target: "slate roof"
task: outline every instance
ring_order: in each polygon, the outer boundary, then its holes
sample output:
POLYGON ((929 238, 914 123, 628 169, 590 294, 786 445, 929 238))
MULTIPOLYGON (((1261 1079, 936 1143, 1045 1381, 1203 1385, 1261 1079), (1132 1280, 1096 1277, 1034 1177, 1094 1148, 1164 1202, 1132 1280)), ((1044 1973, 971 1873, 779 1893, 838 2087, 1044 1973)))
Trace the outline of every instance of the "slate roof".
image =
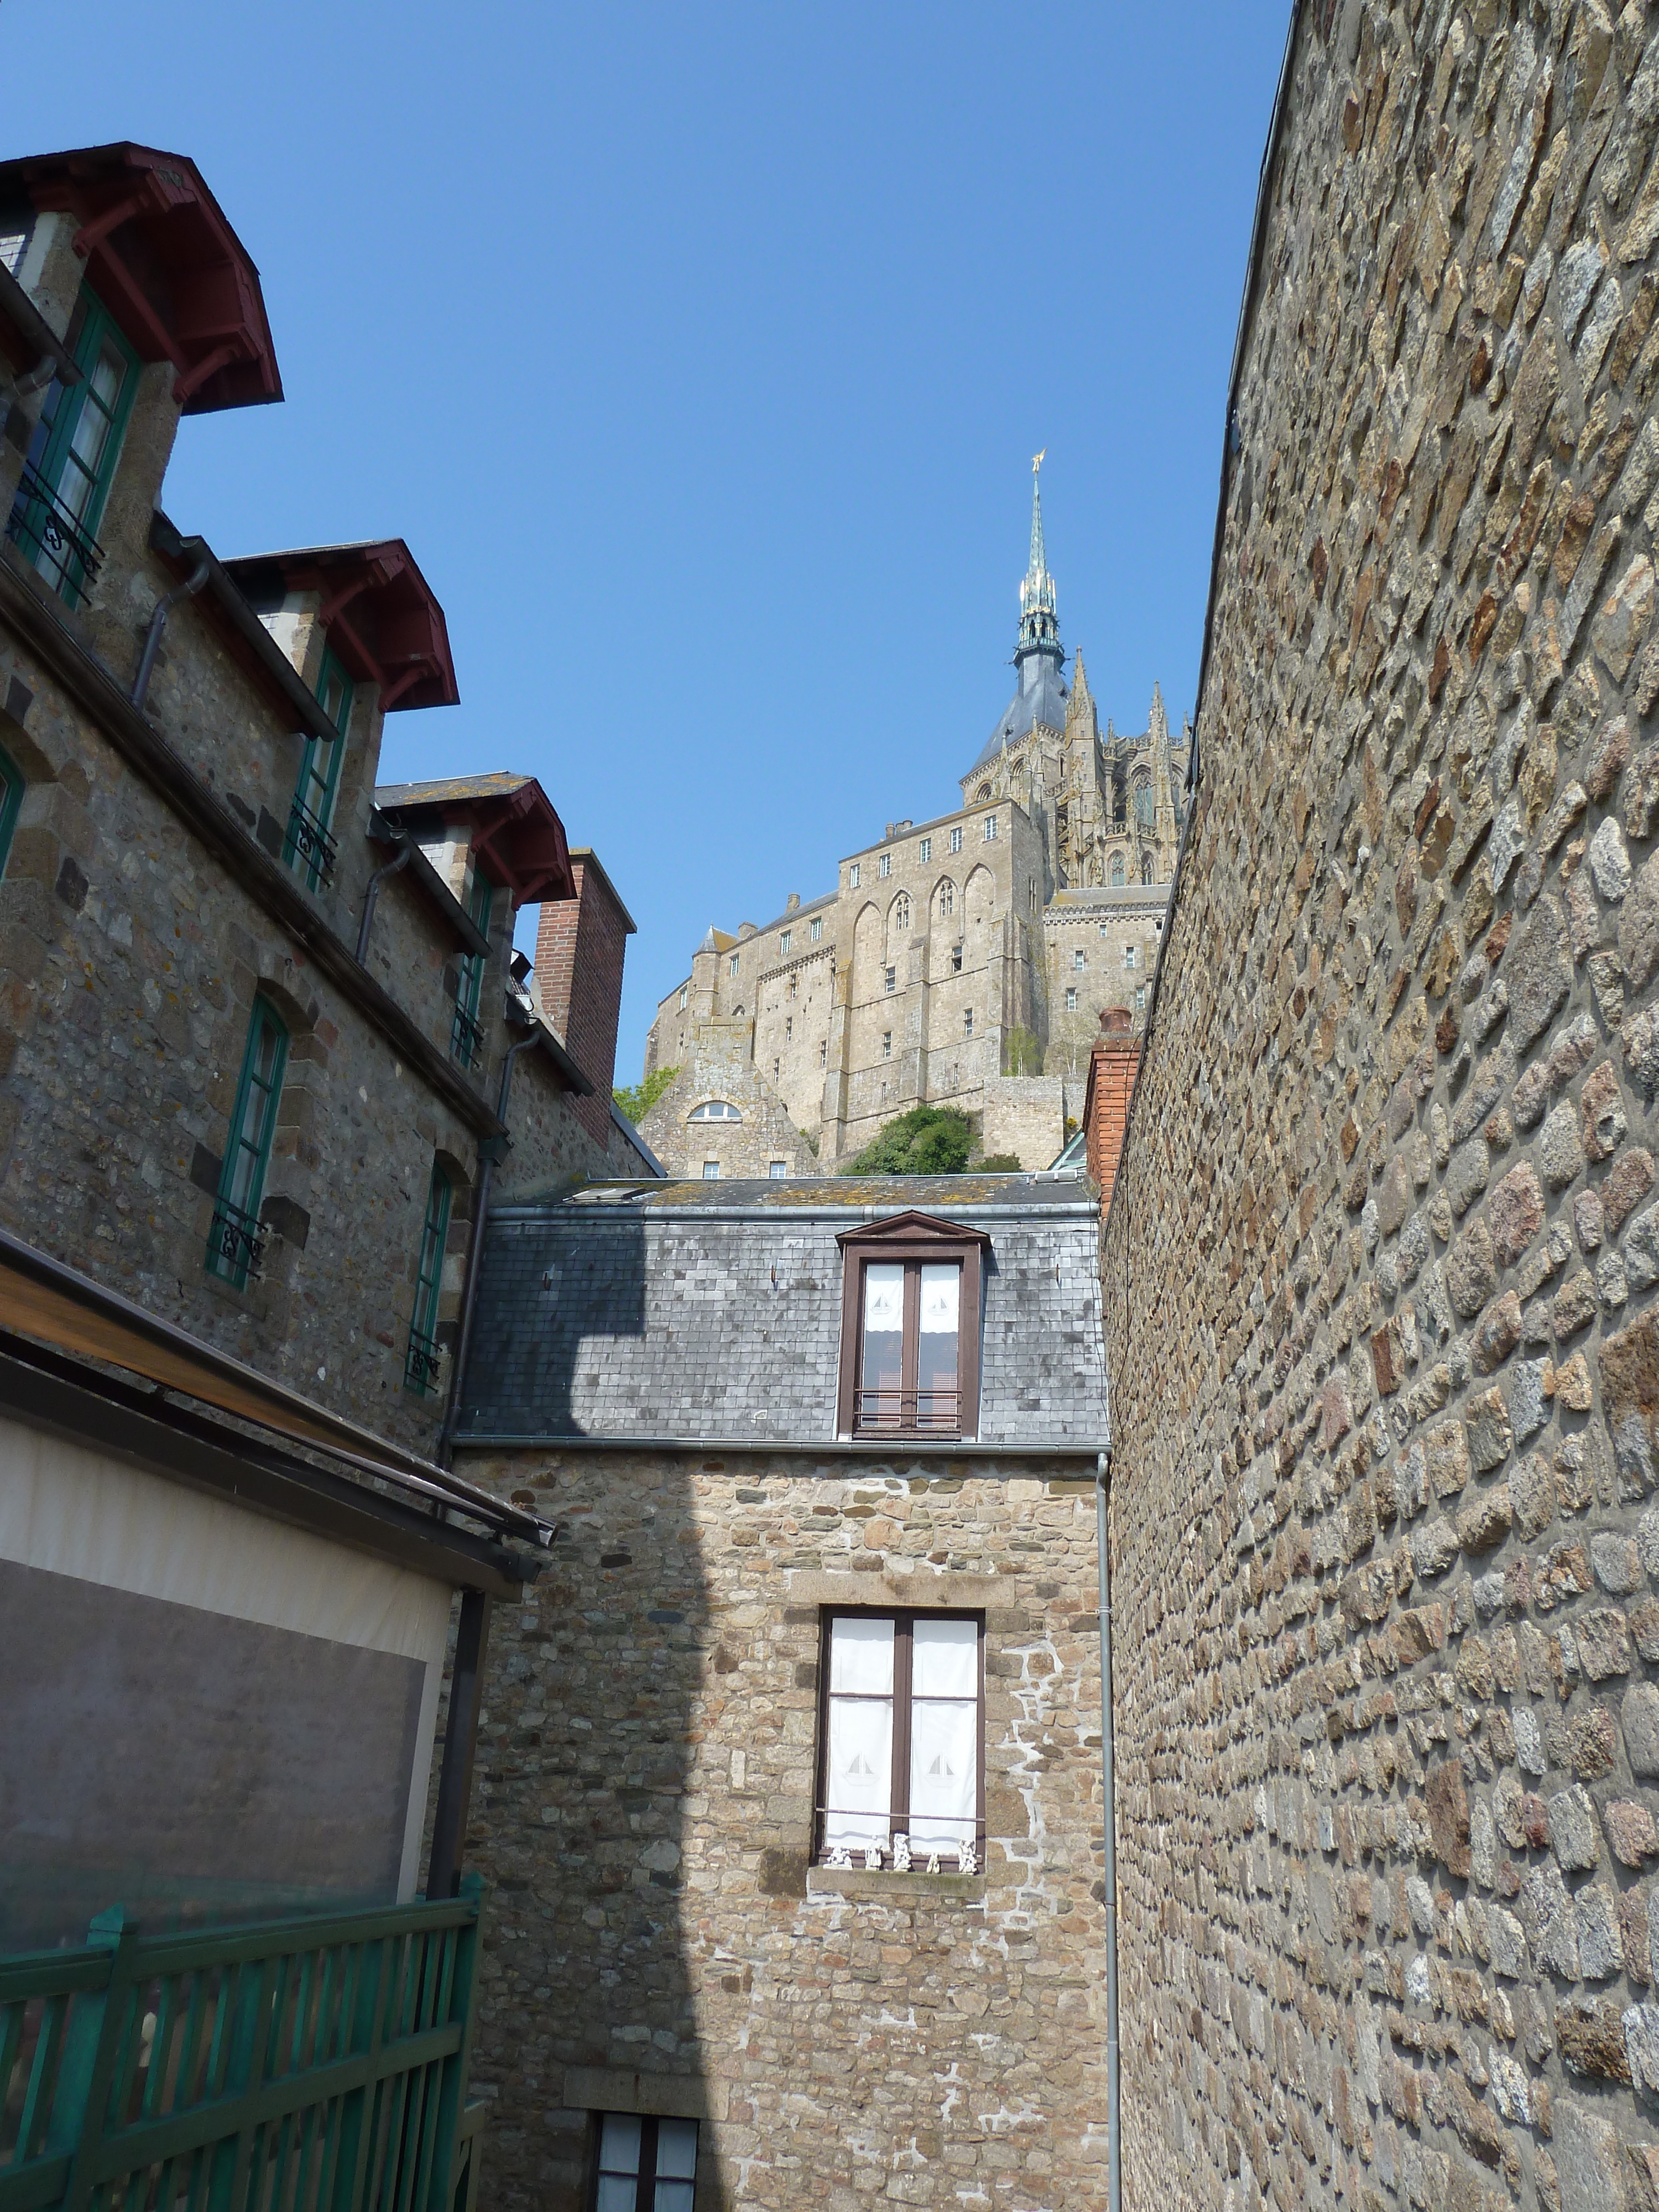
POLYGON ((1109 1437, 1095 1192, 1079 1174, 594 1184, 559 1202, 492 1208, 484 1242, 472 1353, 461 1397, 459 1442, 594 1439, 812 1445, 834 1440, 842 1298, 841 1231, 915 1208, 988 1234, 981 1346, 980 1445, 1103 1449, 1109 1437))
POLYGON ((1016 746, 1039 722, 1059 732, 1065 729, 1068 687, 1061 679, 1060 668, 1047 652, 1034 652, 1021 672, 1021 684, 968 773, 971 775, 995 762, 1005 744, 1016 746))

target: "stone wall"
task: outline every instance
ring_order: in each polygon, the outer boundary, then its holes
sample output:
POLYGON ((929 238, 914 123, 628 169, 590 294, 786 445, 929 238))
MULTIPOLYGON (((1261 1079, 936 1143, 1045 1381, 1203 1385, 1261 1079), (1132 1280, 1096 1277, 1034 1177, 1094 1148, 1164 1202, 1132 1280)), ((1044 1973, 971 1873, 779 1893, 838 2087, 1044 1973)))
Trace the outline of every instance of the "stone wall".
POLYGON ((693 1022, 678 1073, 641 1121, 641 1133, 671 1177, 703 1177, 712 1162, 720 1181, 771 1176, 775 1162, 789 1178, 817 1173, 817 1159, 776 1093, 757 1070, 751 1051, 754 1027, 748 1020, 693 1022), (741 1120, 690 1121, 699 1109, 716 1101, 738 1109, 741 1120))
POLYGON ((1015 1156, 1026 1171, 1039 1171, 1049 1168, 1081 1119, 1084 1082, 1057 1075, 988 1078, 984 1085, 978 1149, 984 1157, 1015 1156))
POLYGON ((1301 8, 1240 371, 1199 732, 1205 771, 1106 1249, 1123 1904, 1124 2142, 1128 2203, 1646 2210, 1659 2197, 1659 1598, 1654 1449, 1659 1401, 1658 1017, 1659 645, 1650 635, 1658 455, 1658 44, 1643 6, 1322 3, 1301 8))
POLYGON ((518 1609, 497 1612, 469 1852, 492 1886, 473 2087, 491 2102, 485 2185, 497 2206, 580 2212, 592 2110, 681 2111, 703 2118, 698 2207, 861 2209, 874 2202, 1063 2212, 1103 2201, 1103 2016, 1101 1995, 1098 1685, 1092 1481, 1037 1462, 848 1466, 802 1456, 460 1455, 459 1470, 559 1517, 552 1571, 518 1609), (981 1607, 986 1614, 988 1866, 977 1877, 810 1869, 821 1610, 829 1602, 981 1607))

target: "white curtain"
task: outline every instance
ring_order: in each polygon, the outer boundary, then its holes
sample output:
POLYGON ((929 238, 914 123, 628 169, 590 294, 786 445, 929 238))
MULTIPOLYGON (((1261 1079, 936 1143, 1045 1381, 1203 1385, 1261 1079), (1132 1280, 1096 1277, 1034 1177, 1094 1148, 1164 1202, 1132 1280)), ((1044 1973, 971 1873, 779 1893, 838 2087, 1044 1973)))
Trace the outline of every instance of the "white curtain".
POLYGON ((902 1327, 903 1267, 901 1264, 870 1263, 865 1268, 865 1329, 867 1334, 898 1332, 902 1327))
POLYGON ((829 1746, 827 1760, 825 1841, 827 1845, 886 1844, 890 1830, 895 1626, 890 1618, 837 1618, 831 1623, 829 1746))
POLYGON ((922 1334, 954 1334, 957 1333, 961 1270, 958 1265, 925 1264, 921 1270, 920 1328, 922 1334))
POLYGON ((914 1626, 910 1781, 910 1832, 913 1847, 953 1849, 961 1838, 975 1835, 977 1818, 978 1628, 972 1620, 918 1619, 914 1626))

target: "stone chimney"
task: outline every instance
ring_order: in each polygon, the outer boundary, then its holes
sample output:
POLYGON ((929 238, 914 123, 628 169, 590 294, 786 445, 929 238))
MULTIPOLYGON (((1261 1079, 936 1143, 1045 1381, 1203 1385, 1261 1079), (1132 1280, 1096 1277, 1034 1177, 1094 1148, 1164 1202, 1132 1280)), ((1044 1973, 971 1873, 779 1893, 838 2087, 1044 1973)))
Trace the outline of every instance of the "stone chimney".
POLYGON ((580 1121, 602 1146, 610 1140, 611 1097, 626 942, 636 927, 592 850, 577 849, 570 856, 577 894, 572 900, 544 902, 538 917, 535 973, 545 1018, 595 1089, 592 1097, 574 1098, 570 1103, 580 1121))
POLYGON ((1086 1085, 1084 1114, 1088 1170, 1100 1188, 1103 1220, 1109 1207, 1120 1164, 1130 1104, 1138 1073, 1140 1048, 1130 1031, 1130 1014, 1127 1007, 1110 1007, 1101 1012, 1101 1030, 1093 1045, 1086 1085))

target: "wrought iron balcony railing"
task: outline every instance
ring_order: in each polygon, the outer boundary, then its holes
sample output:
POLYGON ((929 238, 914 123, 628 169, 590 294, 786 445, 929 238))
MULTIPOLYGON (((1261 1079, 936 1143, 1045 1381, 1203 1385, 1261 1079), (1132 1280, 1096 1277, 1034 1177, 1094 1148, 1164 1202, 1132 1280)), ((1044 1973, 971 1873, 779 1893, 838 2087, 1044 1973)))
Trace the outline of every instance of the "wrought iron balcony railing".
POLYGON ((476 1069, 482 1061, 484 1042, 484 1033, 481 1024, 457 1001, 453 1009, 450 1048, 451 1056, 470 1069, 476 1069))
POLYGON ((213 1272, 239 1284, 258 1276, 265 1244, 266 1231, 258 1218, 227 1199, 216 1200, 209 1242, 208 1265, 213 1272))
POLYGON ((26 465, 14 496, 5 533, 28 553, 39 570, 59 593, 73 601, 94 581, 106 554, 96 540, 62 504, 56 493, 33 469, 26 465))
POLYGON ((961 1394, 958 1389, 859 1389, 854 1393, 854 1433, 957 1436, 961 1433, 961 1394))
POLYGON ((441 1352, 436 1344, 418 1332, 411 1330, 406 1357, 404 1381, 407 1388, 426 1394, 436 1387, 439 1376, 441 1352))
POLYGON ((318 817, 296 797, 291 803, 284 853, 284 859, 289 866, 303 869, 313 888, 329 882, 333 876, 337 859, 337 844, 318 817))

